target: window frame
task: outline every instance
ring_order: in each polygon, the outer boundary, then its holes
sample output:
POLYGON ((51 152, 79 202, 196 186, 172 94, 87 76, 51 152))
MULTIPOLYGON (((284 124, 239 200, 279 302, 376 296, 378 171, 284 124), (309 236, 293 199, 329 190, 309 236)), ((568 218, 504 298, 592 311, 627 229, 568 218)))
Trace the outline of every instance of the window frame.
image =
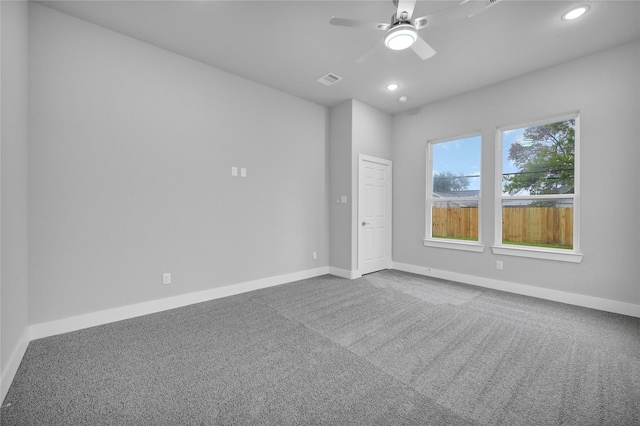
POLYGON ((482 240, 482 149, 483 140, 481 131, 460 134, 452 137, 428 140, 426 144, 426 181, 425 204, 425 232, 423 242, 424 246, 431 247, 477 252, 481 252, 485 249, 482 240), (480 137, 480 155, 479 159, 480 163, 480 188, 478 197, 452 197, 438 198, 437 201, 472 201, 478 203, 478 241, 472 241, 443 238, 433 238, 432 233, 432 202, 434 201, 433 194, 433 145, 458 140, 472 138, 475 137, 480 137))
POLYGON ((583 255, 580 251, 580 160, 580 111, 575 111, 569 112, 532 120, 496 127, 495 173, 495 232, 492 250, 493 254, 577 263, 582 261, 583 255), (560 194, 515 196, 503 195, 503 145, 502 134, 506 131, 554 123, 569 120, 575 120, 574 171, 574 194, 560 194), (502 232, 503 200, 541 200, 543 199, 571 199, 573 203, 573 246, 572 250, 529 246, 508 245, 502 243, 502 232))

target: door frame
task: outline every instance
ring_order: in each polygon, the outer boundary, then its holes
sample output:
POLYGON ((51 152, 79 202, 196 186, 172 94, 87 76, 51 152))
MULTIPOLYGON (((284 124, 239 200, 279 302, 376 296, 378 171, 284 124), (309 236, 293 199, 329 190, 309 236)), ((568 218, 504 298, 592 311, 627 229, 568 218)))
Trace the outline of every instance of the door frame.
POLYGON ((355 215, 355 220, 354 224, 356 231, 357 238, 355 247, 357 252, 357 275, 362 277, 362 255, 363 251, 361 248, 362 241, 361 232, 362 228, 360 224, 362 220, 361 214, 364 210, 364 200, 362 188, 363 182, 362 175, 363 167, 363 162, 367 162, 381 164, 388 168, 386 191, 385 199, 386 203, 385 208, 387 213, 385 227, 387 247, 385 247, 387 262, 386 268, 389 269, 392 267, 392 204, 392 161, 385 159, 363 154, 359 154, 358 163, 358 179, 357 192, 358 196, 357 211, 355 215))

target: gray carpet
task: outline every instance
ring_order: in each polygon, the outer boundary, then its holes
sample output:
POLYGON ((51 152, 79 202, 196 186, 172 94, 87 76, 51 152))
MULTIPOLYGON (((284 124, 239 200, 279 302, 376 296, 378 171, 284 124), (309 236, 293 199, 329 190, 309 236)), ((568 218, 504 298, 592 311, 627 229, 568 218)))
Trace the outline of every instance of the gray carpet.
POLYGON ((13 404, 1 411, 1 425, 296 425, 300 424, 357 425, 640 425, 640 319, 633 318, 392 271, 385 271, 353 280, 324 276, 31 342, 4 404, 13 404))

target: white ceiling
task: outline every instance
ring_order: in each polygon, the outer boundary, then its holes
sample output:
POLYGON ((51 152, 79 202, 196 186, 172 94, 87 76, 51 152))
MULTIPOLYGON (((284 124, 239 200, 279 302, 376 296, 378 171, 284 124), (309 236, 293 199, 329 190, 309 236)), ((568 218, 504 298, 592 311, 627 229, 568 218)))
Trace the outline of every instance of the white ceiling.
MULTIPOLYGON (((358 28, 331 26, 328 20, 333 16, 387 23, 395 10, 391 0, 367 1, 204 1, 77 1, 40 1, 47 6, 259 83, 329 107, 353 98, 392 114, 528 73, 640 38, 640 0, 616 1, 535 1, 503 0, 476 16, 437 27, 420 29, 420 34, 438 53, 423 62, 411 50, 391 51, 380 45, 360 64, 355 60, 383 39, 384 32, 358 28), (577 21, 562 21, 560 16, 574 5, 589 4, 592 9, 577 21), (344 79, 329 87, 315 81, 330 71, 344 79), (400 89, 392 93, 383 86, 392 81, 400 84, 400 89), (397 102, 401 95, 409 97, 406 103, 397 102)), ((419 1, 414 11, 414 18, 458 5, 458 1, 419 1)))

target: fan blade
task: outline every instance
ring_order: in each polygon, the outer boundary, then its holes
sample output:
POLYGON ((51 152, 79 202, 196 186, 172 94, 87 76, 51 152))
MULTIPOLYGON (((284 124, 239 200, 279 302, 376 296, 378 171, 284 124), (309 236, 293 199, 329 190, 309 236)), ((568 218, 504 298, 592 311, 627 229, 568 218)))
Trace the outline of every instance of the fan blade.
POLYGON ((353 27, 373 29, 376 30, 385 30, 389 29, 391 25, 387 23, 378 23, 367 21, 339 18, 334 16, 330 20, 330 24, 333 25, 353 27))
POLYGON ((423 61, 430 58, 437 53, 425 40, 420 37, 418 37, 414 44, 410 47, 423 61))
POLYGON ((407 21, 411 20, 415 6, 417 0, 398 0, 397 3, 398 3, 396 17, 398 19, 407 20, 407 21), (402 17, 403 12, 407 14, 406 18, 402 17))
POLYGON ((414 24, 417 30, 425 27, 430 28, 438 26, 459 20, 472 17, 482 12, 491 5, 497 2, 494 0, 493 2, 486 0, 466 0, 456 6, 424 16, 415 19, 414 24))

